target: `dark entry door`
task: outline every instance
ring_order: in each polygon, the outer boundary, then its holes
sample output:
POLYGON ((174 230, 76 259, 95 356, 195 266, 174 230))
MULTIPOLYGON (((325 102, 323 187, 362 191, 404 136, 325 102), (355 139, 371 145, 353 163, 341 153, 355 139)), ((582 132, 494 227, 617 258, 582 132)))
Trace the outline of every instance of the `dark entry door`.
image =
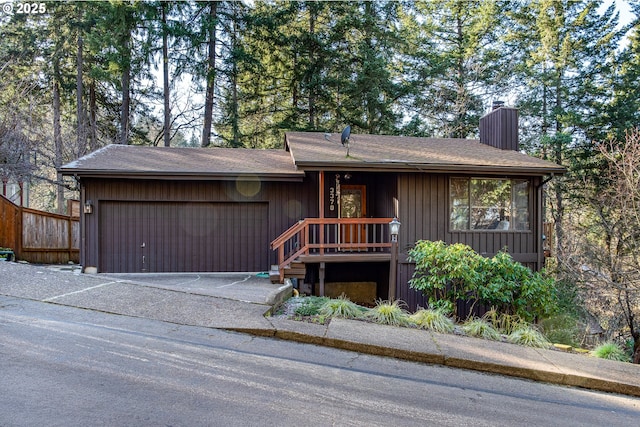
MULTIPOLYGON (((342 185, 340 191, 340 218, 361 218, 366 217, 366 185, 342 185)), ((366 243, 367 239, 366 234, 366 228, 364 225, 350 224, 343 224, 341 227, 341 243, 366 243)))
POLYGON ((263 271, 268 269, 269 242, 268 235, 268 203, 235 203, 217 202, 213 203, 155 202, 133 202, 107 201, 100 203, 99 263, 101 272, 200 272, 263 271))

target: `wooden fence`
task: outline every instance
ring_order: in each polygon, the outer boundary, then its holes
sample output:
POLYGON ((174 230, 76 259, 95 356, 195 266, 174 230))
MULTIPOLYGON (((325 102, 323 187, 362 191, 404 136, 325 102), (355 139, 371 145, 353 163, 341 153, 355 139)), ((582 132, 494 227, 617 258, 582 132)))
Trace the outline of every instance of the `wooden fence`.
POLYGON ((56 214, 18 206, 0 194, 0 247, 9 248, 13 250, 18 260, 24 260, 32 263, 55 264, 64 264, 70 261, 79 263, 80 230, 79 217, 56 214))

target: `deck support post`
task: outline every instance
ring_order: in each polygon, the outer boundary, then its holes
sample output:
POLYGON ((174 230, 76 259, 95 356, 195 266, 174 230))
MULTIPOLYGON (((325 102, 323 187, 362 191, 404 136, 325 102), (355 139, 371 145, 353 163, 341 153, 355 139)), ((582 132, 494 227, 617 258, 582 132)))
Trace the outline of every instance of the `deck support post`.
POLYGON ((320 262, 319 267, 319 296, 325 296, 325 269, 326 263, 324 262, 320 262))
POLYGON ((389 265, 389 273, 388 296, 388 300, 391 301, 395 300, 396 296, 397 271, 398 247, 397 240, 396 242, 392 242, 391 253, 391 259, 389 265))
MULTIPOLYGON (((318 218, 324 218, 325 214, 324 202, 325 198, 324 189, 325 191, 325 178, 324 171, 319 171, 319 214, 318 218)), ((319 238, 321 245, 320 250, 320 254, 324 254, 325 230, 324 225, 320 225, 319 232, 319 238)))

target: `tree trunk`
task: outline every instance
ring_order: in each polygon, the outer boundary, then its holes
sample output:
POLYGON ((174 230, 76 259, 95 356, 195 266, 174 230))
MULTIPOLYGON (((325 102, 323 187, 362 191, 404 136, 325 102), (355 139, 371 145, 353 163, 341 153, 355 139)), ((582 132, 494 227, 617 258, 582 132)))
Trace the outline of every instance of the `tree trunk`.
POLYGON ((60 86, 59 79, 60 81, 59 58, 54 58, 53 68, 54 72, 53 81, 53 120, 54 142, 54 165, 57 171, 56 182, 57 188, 56 192, 57 196, 56 200, 57 204, 57 212, 63 214, 64 212, 64 188, 62 184, 63 177, 59 169, 62 164, 62 147, 61 124, 60 86))
MULTIPOLYGON (((119 144, 127 145, 129 142, 129 134, 130 122, 129 118, 130 112, 130 99, 131 59, 129 53, 124 61, 121 80, 122 90, 122 98, 120 128, 119 144)), ((123 43, 123 48, 125 52, 130 52, 130 33, 123 43)))
POLYGON ((206 90, 204 120, 203 131, 201 145, 203 147, 208 147, 211 142, 211 135, 212 123, 215 80, 216 73, 215 68, 216 29, 216 24, 217 8, 218 2, 209 2, 209 22, 208 61, 206 79, 207 83, 206 90))
MULTIPOLYGON (((315 122, 316 99, 315 95, 316 91, 316 83, 314 78, 316 71, 312 72, 309 73, 309 88, 308 86, 309 94, 308 100, 309 106, 309 114, 308 123, 309 129, 316 129, 315 122)), ((311 40, 309 55, 309 64, 314 65, 316 60, 315 43, 314 37, 315 35, 315 28, 316 16, 317 12, 314 3, 309 3, 309 32, 311 40)))
MULTIPOLYGON (((565 251, 564 214, 564 193, 565 189, 561 179, 557 182, 555 195, 556 199, 556 212, 555 225, 557 258, 562 261, 564 260, 565 251)), ((559 118, 555 115, 555 126, 554 151, 554 156, 553 161, 557 164, 562 165, 563 161, 564 142, 564 138, 558 137, 562 131, 562 127, 559 118)), ((562 103, 561 97, 562 75, 559 69, 556 75, 556 85, 555 114, 557 115, 561 111, 562 103)))
POLYGON ((77 40, 77 53, 76 64, 77 68, 76 85, 77 113, 77 138, 76 155, 81 158, 86 152, 86 134, 84 113, 83 96, 83 39, 79 32, 77 40))
POLYGON ((232 24, 231 39, 231 46, 234 53, 232 59, 232 76, 231 74, 232 93, 232 147, 237 147, 240 145, 239 138, 239 122, 238 89, 238 66, 237 68, 238 57, 236 53, 237 43, 237 30, 236 25, 237 13, 235 9, 235 3, 234 5, 234 20, 232 24))
POLYGON ((454 111, 455 117, 454 126, 451 133, 451 137, 456 138, 465 138, 466 136, 462 130, 466 107, 466 89, 464 83, 465 79, 464 58, 463 52, 465 45, 462 16, 462 12, 461 9, 462 5, 459 1, 456 5, 456 38, 457 48, 459 51, 456 68, 457 68, 456 74, 457 78, 456 86, 456 101, 454 107, 454 111))
POLYGON ((90 151, 94 151, 99 148, 99 144, 97 138, 97 131, 96 127, 97 115, 97 106, 95 86, 95 81, 91 81, 89 85, 89 114, 90 136, 90 151))
POLYGON ((163 69, 164 102, 164 147, 170 147, 171 131, 170 93, 169 82, 169 69, 168 46, 168 34, 166 14, 166 9, 167 5, 163 2, 161 6, 162 14, 162 35, 163 69))

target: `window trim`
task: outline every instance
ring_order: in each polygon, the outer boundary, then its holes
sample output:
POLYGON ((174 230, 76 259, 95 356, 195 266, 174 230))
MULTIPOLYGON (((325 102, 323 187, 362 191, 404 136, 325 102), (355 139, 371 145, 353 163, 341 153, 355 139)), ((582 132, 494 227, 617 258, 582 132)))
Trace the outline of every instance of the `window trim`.
POLYGON ((533 181, 530 177, 508 177, 500 176, 496 177, 490 176, 451 175, 448 177, 447 194, 447 229, 449 233, 505 233, 522 234, 533 233, 534 225, 532 221, 533 215, 534 192, 533 181), (528 184, 528 202, 529 228, 521 230, 515 229, 502 230, 494 229, 456 229, 452 227, 451 217, 452 209, 451 187, 453 179, 464 179, 468 181, 469 203, 469 216, 471 212, 471 190, 470 186, 471 180, 509 180, 511 183, 511 202, 513 205, 513 183, 516 181, 526 181, 528 184))

